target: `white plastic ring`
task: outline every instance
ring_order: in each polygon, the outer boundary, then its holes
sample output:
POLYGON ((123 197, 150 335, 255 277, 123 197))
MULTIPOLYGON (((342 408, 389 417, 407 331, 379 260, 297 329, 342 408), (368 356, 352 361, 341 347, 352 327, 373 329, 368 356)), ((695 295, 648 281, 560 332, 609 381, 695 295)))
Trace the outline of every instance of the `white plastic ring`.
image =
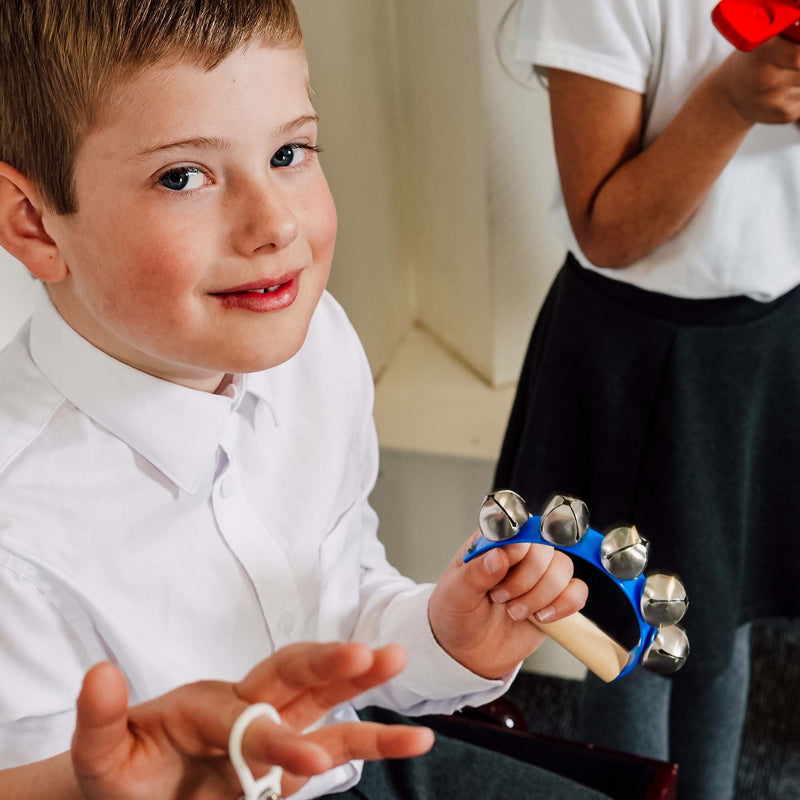
POLYGON ((281 782, 283 770, 280 766, 273 766, 266 775, 256 780, 244 759, 241 750, 243 737, 247 728, 256 718, 267 716, 277 724, 281 724, 281 719, 276 709, 268 703, 260 703, 249 706, 237 719, 231 730, 228 747, 230 759, 243 790, 243 800, 277 800, 281 795, 281 782))

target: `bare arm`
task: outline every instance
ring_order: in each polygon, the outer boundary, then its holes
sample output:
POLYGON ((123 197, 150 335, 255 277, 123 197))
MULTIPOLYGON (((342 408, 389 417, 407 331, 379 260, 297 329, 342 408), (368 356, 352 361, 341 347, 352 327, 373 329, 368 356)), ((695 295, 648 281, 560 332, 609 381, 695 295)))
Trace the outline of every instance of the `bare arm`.
POLYGON ((55 757, 29 765, 0 771, 0 787, 3 797, 7 800, 32 800, 36 798, 50 797, 54 800, 83 800, 72 766, 69 752, 55 757))
POLYGON ((653 251, 686 225, 715 181, 736 152, 750 129, 757 123, 778 124, 797 120, 800 116, 800 46, 777 37, 751 53, 735 52, 697 86, 668 126, 645 150, 641 146, 644 98, 639 94, 586 76, 550 69, 549 78, 552 119, 558 169, 570 222, 581 249, 594 265, 605 267, 626 267, 653 251))

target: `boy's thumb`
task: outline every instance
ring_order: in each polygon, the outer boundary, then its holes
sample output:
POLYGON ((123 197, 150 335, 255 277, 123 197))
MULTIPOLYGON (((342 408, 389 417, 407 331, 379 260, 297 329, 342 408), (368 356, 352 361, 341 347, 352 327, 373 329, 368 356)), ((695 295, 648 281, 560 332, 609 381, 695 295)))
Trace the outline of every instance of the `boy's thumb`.
POLYGON ((91 778, 111 769, 120 747, 126 743, 128 736, 128 695, 125 680, 118 668, 109 662, 102 662, 93 666, 86 674, 77 702, 77 720, 72 742, 72 756, 73 766, 78 777, 91 778))
POLYGON ((510 566, 509 560, 506 554, 502 552, 502 548, 494 548, 461 566, 462 581, 477 595, 483 595, 499 583, 506 575, 510 566))

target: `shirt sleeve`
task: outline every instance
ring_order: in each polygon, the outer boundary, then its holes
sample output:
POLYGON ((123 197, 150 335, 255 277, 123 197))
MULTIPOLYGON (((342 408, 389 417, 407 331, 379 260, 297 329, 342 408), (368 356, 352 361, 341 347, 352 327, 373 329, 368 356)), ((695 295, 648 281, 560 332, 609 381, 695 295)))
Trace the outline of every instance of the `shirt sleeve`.
POLYGON ((63 609, 59 608, 26 573, 30 571, 30 565, 0 552, 0 677, 0 768, 16 766, 52 756, 68 749, 75 722, 75 701, 90 658, 63 609))
POLYGON ((639 93, 645 93, 656 46, 658 16, 653 6, 654 0, 523 0, 520 12, 516 56, 520 62, 534 64, 540 74, 551 67, 599 79, 639 93))
POLYGON ((505 692, 516 674, 516 669, 500 680, 489 680, 475 674, 453 659, 438 643, 432 633, 428 619, 428 603, 434 584, 417 584, 402 575, 388 563, 383 546, 378 537, 378 516, 367 501, 378 475, 378 441, 372 414, 373 383, 365 359, 363 371, 363 395, 366 401, 358 449, 361 467, 360 506, 356 511, 360 533, 360 607, 352 638, 376 646, 392 643, 402 644, 408 655, 408 665, 402 674, 392 681, 360 697, 358 707, 372 704, 390 708, 406 714, 450 713, 466 705, 478 706, 491 701, 505 692))

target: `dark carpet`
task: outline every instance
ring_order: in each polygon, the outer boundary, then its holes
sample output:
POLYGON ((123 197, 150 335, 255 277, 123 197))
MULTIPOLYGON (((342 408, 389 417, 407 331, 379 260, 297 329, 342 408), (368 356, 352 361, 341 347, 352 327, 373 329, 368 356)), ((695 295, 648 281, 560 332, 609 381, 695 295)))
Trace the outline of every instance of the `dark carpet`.
MULTIPOLYGON (((800 800, 800 620, 771 620, 753 625, 751 640, 751 684, 745 728, 737 777, 736 800, 800 800)), ((513 701, 524 715, 531 731, 572 739, 576 738, 576 722, 580 685, 577 681, 520 673, 506 696, 513 701)))

